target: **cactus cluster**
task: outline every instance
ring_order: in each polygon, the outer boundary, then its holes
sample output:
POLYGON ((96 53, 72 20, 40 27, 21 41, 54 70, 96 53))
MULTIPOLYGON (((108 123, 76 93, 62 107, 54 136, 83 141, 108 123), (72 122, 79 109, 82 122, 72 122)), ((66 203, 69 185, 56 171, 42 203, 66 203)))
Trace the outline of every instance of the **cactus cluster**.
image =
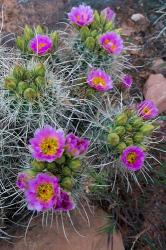
POLYGON ((128 109, 115 116, 114 121, 111 125, 107 139, 108 143, 112 148, 112 149, 115 153, 116 154, 121 154, 125 148, 129 146, 134 145, 141 147, 144 151, 146 151, 146 147, 147 137, 151 135, 155 128, 155 127, 152 122, 145 121, 135 113, 135 111, 131 109, 128 109))
POLYGON ((45 77, 45 66, 41 63, 37 63, 32 70, 30 70, 25 67, 21 65, 15 65, 11 73, 11 74, 4 79, 4 85, 5 89, 9 90, 10 94, 15 96, 16 97, 24 99, 31 102, 38 98, 42 93, 43 90, 47 84, 45 77))
MULTIPOLYGON (((75 35, 66 42, 63 32, 49 32, 40 26, 33 29, 26 25, 22 36, 18 36, 16 40, 17 48, 21 50, 21 58, 9 63, 4 70, 4 63, 0 72, 0 153, 1 174, 0 178, 1 184, 0 188, 1 194, 0 204, 4 207, 5 215, 8 216, 8 208, 13 210, 12 218, 19 214, 22 219, 31 209, 33 212, 32 216, 37 212, 66 212, 69 216, 69 211, 77 207, 77 200, 84 198, 86 193, 103 197, 110 187, 115 188, 116 178, 124 183, 131 176, 137 181, 136 171, 142 172, 145 176, 149 165, 146 158, 149 152, 149 144, 154 142, 152 134, 158 128, 155 122, 158 112, 157 107, 149 100, 144 101, 139 104, 139 108, 134 104, 130 105, 134 99, 126 97, 115 85, 123 82, 124 86, 129 89, 132 83, 132 77, 123 74, 131 67, 126 56, 122 54, 126 48, 120 35, 120 29, 116 29, 113 22, 111 9, 107 8, 100 13, 92 10, 91 6, 82 5, 74 7, 68 15, 75 35), (66 43, 66 50, 60 49, 63 56, 59 55, 58 61, 52 56, 58 45, 58 35, 63 42, 62 46, 66 43)), ((130 92, 126 91, 129 97, 130 92)))

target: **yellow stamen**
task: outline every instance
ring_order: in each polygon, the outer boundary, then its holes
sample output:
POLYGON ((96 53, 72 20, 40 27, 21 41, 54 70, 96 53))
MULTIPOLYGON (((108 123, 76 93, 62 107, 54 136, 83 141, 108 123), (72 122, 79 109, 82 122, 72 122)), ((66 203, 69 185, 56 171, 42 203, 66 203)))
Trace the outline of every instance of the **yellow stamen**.
POLYGON ((37 195, 38 199, 40 199, 42 201, 46 202, 50 201, 54 193, 54 192, 53 188, 51 184, 45 183, 47 184, 43 184, 38 187, 37 191, 37 195))
POLYGON ((56 139, 54 138, 46 137, 48 138, 46 138, 41 142, 40 146, 42 153, 44 153, 46 155, 54 155, 56 152, 58 148, 58 143, 56 139))
POLYGON ((146 115, 150 115, 151 114, 151 110, 147 107, 146 106, 143 110, 143 111, 146 115))
POLYGON ((100 77, 95 77, 93 80, 93 82, 95 85, 99 85, 106 86, 106 83, 104 79, 100 77))
POLYGON ((46 46, 47 44, 43 42, 44 43, 40 42, 37 44, 37 47, 39 50, 46 46))
POLYGON ((133 163, 134 163, 137 157, 136 153, 132 152, 128 154, 126 158, 128 162, 132 164, 133 163))

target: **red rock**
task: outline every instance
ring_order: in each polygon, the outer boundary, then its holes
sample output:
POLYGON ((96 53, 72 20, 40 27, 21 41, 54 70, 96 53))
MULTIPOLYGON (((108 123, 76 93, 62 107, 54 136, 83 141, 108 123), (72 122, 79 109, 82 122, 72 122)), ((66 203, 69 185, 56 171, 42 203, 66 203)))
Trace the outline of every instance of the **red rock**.
POLYGON ((20 239, 22 240, 17 241, 15 245, 9 245, 5 244, 1 245, 1 250, 62 250, 93 250, 91 249, 98 250, 124 250, 123 242, 122 241, 122 237, 120 233, 114 233, 112 237, 110 237, 110 243, 108 240, 108 235, 104 233, 98 232, 97 230, 102 227, 107 223, 106 218, 107 214, 103 210, 96 208, 93 214, 86 208, 90 222, 90 226, 88 225, 84 211, 79 212, 79 210, 72 215, 72 219, 75 227, 82 236, 82 237, 75 232, 73 228, 69 222, 69 219, 64 219, 64 223, 65 231, 69 241, 66 240, 64 234, 60 220, 59 221, 59 226, 57 229, 57 224, 54 222, 51 228, 49 226, 42 228, 41 221, 40 217, 35 224, 28 232, 26 239, 26 246, 25 243, 25 239, 20 239), (83 219, 81 216, 81 212, 84 217, 83 219))
POLYGON ((143 94, 144 92, 145 99, 150 99, 155 103, 159 110, 159 113, 166 111, 166 78, 161 74, 151 74, 145 84, 144 87, 143 94))
POLYGON ((158 58, 154 60, 152 64, 151 70, 158 74, 159 73, 164 74, 162 75, 166 76, 166 61, 162 60, 164 59, 158 58))

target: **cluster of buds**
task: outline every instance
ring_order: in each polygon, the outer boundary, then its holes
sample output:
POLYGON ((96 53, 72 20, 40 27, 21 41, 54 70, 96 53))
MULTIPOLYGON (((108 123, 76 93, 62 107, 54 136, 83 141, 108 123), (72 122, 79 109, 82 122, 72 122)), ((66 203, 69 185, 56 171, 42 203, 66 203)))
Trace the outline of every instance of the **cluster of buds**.
POLYGON ((74 179, 81 170, 81 163, 80 159, 75 159, 72 157, 66 154, 62 154, 64 155, 60 158, 52 162, 48 162, 38 161, 34 159, 30 162, 32 174, 35 175, 42 172, 44 173, 46 172, 57 177, 58 178, 60 187, 64 189, 65 191, 70 192, 71 192, 74 184, 74 179))
POLYGON ((63 130, 52 128, 54 127, 46 126, 41 129, 37 129, 32 139, 30 139, 30 143, 29 147, 32 154, 33 159, 30 163, 31 168, 19 173, 17 180, 17 186, 20 190, 24 191, 25 197, 28 204, 28 208, 32 210, 37 210, 40 206, 40 211, 44 211, 46 209, 54 207, 55 210, 62 208, 67 211, 74 207, 72 202, 69 197, 69 193, 71 193, 75 183, 75 180, 78 174, 80 175, 82 165, 81 162, 80 157, 87 152, 89 145, 89 141, 78 137, 73 134, 69 134, 65 137, 63 130), (65 199, 68 209, 64 207, 64 201, 60 203, 61 197, 58 190, 62 190, 60 192, 65 199), (50 203, 51 198, 54 200, 54 204, 50 203), (34 185, 37 187, 34 190, 34 185), (31 196, 33 192, 33 199, 31 196))
POLYGON ((44 28, 39 25, 33 29, 27 25, 26 25, 23 32, 22 36, 18 36, 16 40, 16 44, 18 49, 20 49, 22 53, 30 55, 33 54, 40 56, 45 55, 48 53, 52 53, 53 52, 57 49, 58 43, 58 33, 55 31, 48 34, 44 28))
POLYGON ((116 114, 115 120, 111 127, 107 138, 108 142, 111 146, 115 154, 121 155, 122 152, 129 146, 136 146, 140 147, 144 151, 146 151, 146 145, 147 137, 149 137, 153 132, 156 127, 155 124, 154 125, 152 121, 146 121, 141 117, 137 115, 134 109, 126 109, 126 110, 117 115, 116 114))
POLYGON ((109 7, 103 10, 102 10, 100 14, 97 10, 93 11, 90 6, 82 5, 81 5, 77 7, 73 7, 68 15, 69 20, 74 27, 76 27, 79 32, 81 40, 90 51, 93 51, 100 55, 107 54, 120 54, 123 48, 123 41, 120 36, 121 30, 119 29, 115 29, 113 20, 114 22, 115 15, 114 11, 110 8, 109 7))
POLYGON ((28 70, 27 68, 20 65, 16 65, 13 70, 11 74, 4 79, 4 85, 5 89, 9 90, 11 95, 16 95, 14 96, 23 98, 28 101, 32 101, 36 99, 39 96, 46 84, 45 73, 45 66, 41 63, 37 63, 33 69, 32 70, 28 70))

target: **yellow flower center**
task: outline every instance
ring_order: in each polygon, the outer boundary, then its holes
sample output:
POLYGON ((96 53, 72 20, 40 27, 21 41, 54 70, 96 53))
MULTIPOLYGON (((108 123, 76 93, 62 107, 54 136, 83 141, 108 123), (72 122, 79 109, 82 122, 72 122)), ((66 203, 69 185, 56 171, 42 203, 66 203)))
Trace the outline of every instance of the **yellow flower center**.
POLYGON ((114 43, 110 43, 110 47, 112 51, 115 51, 117 47, 114 43))
POLYGON ((46 46, 47 44, 43 42, 39 42, 37 45, 37 47, 39 50, 46 46))
POLYGON ((54 155, 57 151, 58 147, 58 143, 57 139, 48 137, 46 138, 41 142, 40 146, 42 153, 44 153, 46 155, 54 155))
POLYGON ((99 77, 95 77, 93 80, 93 82, 95 85, 99 85, 106 86, 105 80, 103 78, 99 77))
POLYGON ((136 153, 132 152, 128 154, 126 158, 128 162, 132 164, 133 163, 134 163, 137 157, 136 153))
POLYGON ((143 110, 143 111, 146 115, 150 115, 151 114, 151 110, 147 107, 146 106, 143 110))
POLYGON ((50 201, 53 195, 54 195, 54 191, 52 185, 47 183, 40 185, 37 190, 37 195, 38 199, 40 199, 42 201, 46 202, 50 201))

